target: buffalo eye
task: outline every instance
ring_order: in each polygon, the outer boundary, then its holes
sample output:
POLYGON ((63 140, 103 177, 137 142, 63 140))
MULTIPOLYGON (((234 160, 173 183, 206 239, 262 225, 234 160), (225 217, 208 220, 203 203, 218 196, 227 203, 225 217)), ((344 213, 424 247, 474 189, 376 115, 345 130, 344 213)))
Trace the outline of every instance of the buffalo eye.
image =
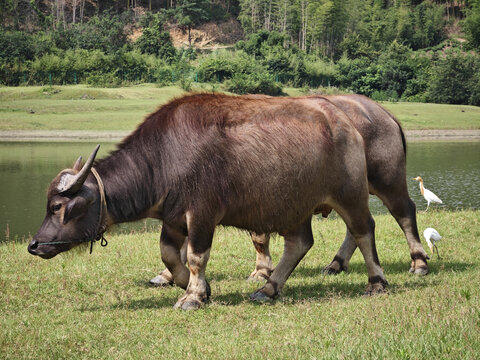
POLYGON ((56 204, 52 207, 52 209, 54 213, 60 210, 62 206, 62 204, 60 203, 56 204))

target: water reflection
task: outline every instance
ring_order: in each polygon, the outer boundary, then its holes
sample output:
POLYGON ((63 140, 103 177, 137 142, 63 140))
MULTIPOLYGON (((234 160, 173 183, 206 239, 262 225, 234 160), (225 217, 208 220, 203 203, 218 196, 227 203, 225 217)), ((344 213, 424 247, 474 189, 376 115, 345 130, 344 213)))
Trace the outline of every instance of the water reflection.
MULTIPOLYGON (((40 143, 0 143, 0 241, 5 239, 8 225, 9 238, 34 234, 40 225, 45 213, 47 185, 61 169, 72 166, 77 157, 81 154, 86 160, 95 145, 91 143, 40 143)), ((425 187, 434 192, 443 200, 444 204, 431 204, 431 208, 459 209, 464 208, 480 208, 480 142, 425 142, 421 143, 410 143, 408 147, 407 166, 407 179, 410 195, 417 205, 418 210, 424 210, 427 204, 421 195, 417 182, 411 179, 419 175, 424 179, 425 187)), ((386 212, 386 209, 377 198, 371 197, 371 211, 375 214, 386 212)), ((116 145, 103 142, 98 157, 105 157, 116 145)), ((158 221, 137 224, 135 228, 142 228, 146 226, 158 226, 158 221)), ((131 227, 121 226, 120 231, 131 227)))

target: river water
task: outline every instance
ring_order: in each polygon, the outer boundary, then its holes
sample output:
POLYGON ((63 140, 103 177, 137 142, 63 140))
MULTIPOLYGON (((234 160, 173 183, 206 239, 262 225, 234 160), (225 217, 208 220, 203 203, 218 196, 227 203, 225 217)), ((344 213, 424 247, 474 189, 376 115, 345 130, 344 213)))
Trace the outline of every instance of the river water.
MULTIPOLYGON (((52 143, 0 142, 0 241, 11 240, 17 238, 29 237, 36 232, 44 217, 46 206, 46 190, 51 180, 64 168, 71 167, 80 154, 86 159, 94 147, 95 143, 52 143)), ((425 187, 432 191, 444 201, 443 205, 433 204, 430 208, 442 208, 451 210, 471 208, 480 209, 480 142, 414 142, 408 144, 407 165, 407 179, 410 195, 417 205, 417 210, 425 210, 426 202, 421 195, 417 182, 411 179, 419 175, 424 179, 425 187)), ((371 196, 370 206, 372 214, 387 213, 386 209, 377 198, 371 196)), ((116 146, 112 143, 103 143, 97 158, 105 157, 116 146)), ((157 221, 146 222, 132 226, 137 229, 146 226, 157 226, 157 221)), ((132 227, 120 227, 121 231, 132 227)))

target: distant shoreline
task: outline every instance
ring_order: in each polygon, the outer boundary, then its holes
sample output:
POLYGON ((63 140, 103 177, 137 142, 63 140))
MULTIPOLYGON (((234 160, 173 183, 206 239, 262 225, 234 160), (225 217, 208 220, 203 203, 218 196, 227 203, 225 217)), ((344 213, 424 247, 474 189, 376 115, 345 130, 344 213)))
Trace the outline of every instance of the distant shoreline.
MULTIPOLYGON (((128 135, 130 131, 76 130, 0 130, 0 141, 5 142, 54 142, 75 141, 86 142, 95 141, 118 142, 128 135)), ((455 141, 459 140, 476 141, 480 141, 480 129, 460 130, 440 130, 404 130, 406 138, 408 142, 423 141, 455 141)))

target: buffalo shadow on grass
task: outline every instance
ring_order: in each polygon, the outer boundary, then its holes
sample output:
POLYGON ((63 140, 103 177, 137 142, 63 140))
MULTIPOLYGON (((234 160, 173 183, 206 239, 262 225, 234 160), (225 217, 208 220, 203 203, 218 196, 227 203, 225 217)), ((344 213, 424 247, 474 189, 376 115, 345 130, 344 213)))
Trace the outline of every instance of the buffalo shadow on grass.
MULTIPOLYGON (((285 303, 294 303, 306 301, 315 301, 319 302, 334 298, 342 298, 349 299, 363 296, 366 288, 366 281, 353 281, 349 278, 349 274, 364 274, 366 279, 366 270, 364 262, 351 262, 348 272, 337 275, 338 281, 326 283, 324 277, 336 275, 324 275, 321 267, 298 266, 290 277, 296 279, 316 277, 317 281, 307 284, 296 284, 288 280, 281 296, 277 299, 265 304, 273 305, 278 301, 285 303)), ((146 297, 142 299, 130 300, 121 300, 114 304, 106 305, 93 305, 79 308, 79 312, 92 311, 117 310, 121 309, 130 310, 165 308, 171 308, 183 292, 178 287, 174 294, 168 293, 172 287, 160 288, 152 287, 152 291, 158 290, 155 296, 146 297)), ((211 283, 213 292, 212 297, 212 302, 221 306, 237 306, 241 304, 250 303, 257 305, 265 305, 262 303, 250 302, 249 297, 250 293, 243 293, 238 291, 226 293, 217 293, 213 284, 230 277, 216 271, 214 276, 209 276, 208 279, 211 283)), ((396 294, 411 290, 439 285, 440 280, 436 278, 430 278, 426 281, 421 281, 422 277, 412 275, 408 281, 391 282, 387 288, 387 294, 396 294)), ((477 266, 475 264, 452 261, 435 260, 430 262, 430 272, 435 274, 448 271, 464 272, 477 266)), ((404 261, 395 261, 383 263, 387 274, 403 274, 407 272, 404 261)), ((145 279, 140 279, 134 283, 140 287, 151 287, 145 279)))
POLYGON ((119 310, 139 310, 152 309, 173 307, 177 300, 178 300, 178 296, 167 296, 164 294, 158 294, 157 296, 153 296, 147 297, 141 299, 129 300, 121 300, 114 304, 104 305, 94 304, 96 305, 83 306, 78 309, 79 312, 94 312, 98 311, 119 310))
MULTIPOLYGON (((357 298, 363 296, 366 288, 366 282, 361 282, 349 281, 347 276, 342 276, 340 281, 333 283, 328 283, 322 282, 322 276, 317 282, 309 284, 292 284, 286 283, 283 293, 280 297, 270 302, 264 303, 253 302, 249 300, 249 293, 243 293, 238 291, 226 293, 217 293, 213 292, 211 300, 215 304, 220 304, 220 306, 236 306, 247 303, 251 303, 254 305, 273 305, 278 301, 286 303, 293 303, 307 301, 321 302, 333 298, 343 298, 348 299, 357 298)), ((158 288, 160 291, 157 295, 133 300, 121 300, 114 304, 104 305, 93 305, 79 308, 79 312, 90 312, 110 310, 139 310, 163 308, 171 308, 177 301, 179 294, 174 295, 162 293, 162 288, 158 288)), ((410 289, 418 289, 436 285, 441 282, 438 280, 432 280, 428 282, 419 282, 414 279, 398 284, 390 284, 387 288, 387 294, 391 294, 404 292, 410 289)))
MULTIPOLYGON (((429 273, 435 274, 444 271, 448 271, 465 272, 477 266, 475 264, 456 261, 452 261, 438 260, 436 259, 428 261, 429 269, 429 273)), ((387 275, 392 274, 407 274, 410 267, 410 262, 398 260, 399 261, 389 261, 381 262, 381 265, 387 275)), ((323 266, 314 267, 316 266, 304 266, 300 264, 291 275, 290 278, 313 277, 323 276, 323 266)), ((348 270, 345 273, 367 274, 365 263, 354 261, 349 264, 348 270)))
MULTIPOLYGON (((341 281, 333 283, 324 283, 320 277, 318 282, 307 284, 290 284, 287 282, 281 296, 271 302, 263 303, 251 302, 255 305, 273 305, 278 301, 285 303, 294 303, 307 301, 322 302, 334 298, 352 299, 364 296, 366 288, 366 282, 361 282, 349 281, 346 277, 342 277, 341 281)), ((409 290, 429 287, 438 285, 440 281, 436 279, 428 282, 418 282, 415 278, 399 284, 390 284, 387 288, 386 294, 395 294, 404 292, 409 290)), ((224 304, 227 306, 232 306, 239 305, 246 302, 250 302, 249 298, 249 294, 230 293, 226 294, 213 294, 213 302, 224 304)))

